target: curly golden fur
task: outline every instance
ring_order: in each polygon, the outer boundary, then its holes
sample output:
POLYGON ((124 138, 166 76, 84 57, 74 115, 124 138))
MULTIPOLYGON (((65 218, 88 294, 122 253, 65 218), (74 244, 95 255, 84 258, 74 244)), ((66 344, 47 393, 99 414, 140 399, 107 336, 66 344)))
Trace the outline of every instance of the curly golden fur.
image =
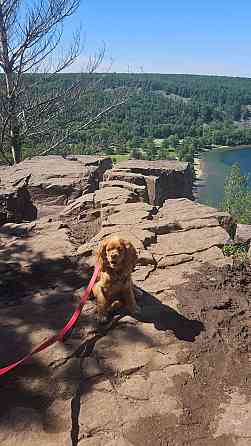
POLYGON ((93 288, 93 294, 97 303, 97 310, 100 320, 105 320, 110 312, 115 309, 125 306, 132 314, 136 313, 139 309, 136 303, 131 276, 131 274, 137 262, 137 253, 135 248, 132 243, 123 239, 116 237, 102 241, 97 252, 97 261, 100 267, 100 273, 97 281, 93 288))

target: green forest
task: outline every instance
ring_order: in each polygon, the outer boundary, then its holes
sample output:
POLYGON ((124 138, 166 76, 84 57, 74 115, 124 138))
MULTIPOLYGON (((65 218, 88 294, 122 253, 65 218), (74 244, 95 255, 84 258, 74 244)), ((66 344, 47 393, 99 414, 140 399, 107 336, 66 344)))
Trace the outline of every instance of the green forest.
MULTIPOLYGON (((89 154, 99 152, 116 156, 127 153, 136 158, 159 159, 177 157, 182 160, 192 160, 195 153, 204 148, 225 145, 230 146, 246 144, 251 144, 251 79, 213 76, 186 75, 146 74, 127 74, 109 73, 109 74, 93 74, 95 88, 91 89, 87 95, 81 96, 72 109, 68 118, 69 126, 73 127, 78 125, 78 121, 84 116, 90 104, 98 111, 105 107, 109 97, 126 88, 128 97, 126 103, 115 108, 85 129, 73 132, 64 145, 56 149, 53 153, 76 153, 89 154), (77 121, 73 116, 78 116, 77 121)), ((43 81, 43 94, 57 88, 68 88, 75 79, 81 79, 81 74, 59 74, 51 79, 43 81)), ((28 151, 34 151, 34 141, 24 141, 28 151)), ((85 74, 85 82, 89 76, 85 74)), ((42 145, 37 140, 37 146, 42 145)))

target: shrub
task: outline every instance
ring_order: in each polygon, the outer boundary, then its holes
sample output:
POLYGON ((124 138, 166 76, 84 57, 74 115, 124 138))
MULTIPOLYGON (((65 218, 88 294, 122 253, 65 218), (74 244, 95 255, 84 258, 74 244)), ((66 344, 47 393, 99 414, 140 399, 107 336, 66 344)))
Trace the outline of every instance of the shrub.
POLYGON ((246 254, 248 249, 247 245, 243 243, 230 243, 224 245, 222 251, 223 249, 223 254, 226 256, 241 256, 246 254))
POLYGON ((223 199, 221 207, 228 212, 235 218, 238 223, 247 224, 251 224, 251 190, 248 185, 249 177, 241 175, 240 167, 238 163, 237 163, 232 166, 229 176, 226 179, 224 187, 224 192, 223 199))

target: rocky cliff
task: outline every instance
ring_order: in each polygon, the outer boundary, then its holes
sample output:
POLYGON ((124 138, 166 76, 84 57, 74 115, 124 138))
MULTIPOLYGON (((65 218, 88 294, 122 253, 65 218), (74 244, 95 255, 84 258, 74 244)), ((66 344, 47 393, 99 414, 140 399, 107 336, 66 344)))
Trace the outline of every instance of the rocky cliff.
POLYGON ((132 183, 143 189, 142 190, 142 195, 146 201, 153 205, 160 206, 167 198, 182 198, 180 197, 192 198, 192 185, 193 181, 191 168, 189 164, 185 162, 161 160, 157 161, 130 160, 118 163, 111 171, 107 171, 105 175, 105 179, 112 182, 117 185, 120 183, 123 188, 122 183, 132 183), (145 190, 145 194, 143 194, 143 190, 145 190))
MULTIPOLYGON (((247 352, 247 334, 248 308, 247 297, 248 282, 241 273, 237 293, 230 287, 235 273, 231 268, 231 259, 224 257, 221 248, 227 241, 234 224, 229 215, 185 198, 163 198, 172 191, 158 189, 160 184, 169 184, 168 173, 150 163, 151 175, 146 175, 147 164, 136 172, 127 167, 108 171, 98 190, 79 196, 82 179, 75 173, 67 185, 78 194, 65 207, 61 204, 57 214, 51 206, 51 214, 30 223, 5 223, 0 228, 0 275, 1 298, 0 357, 2 366, 21 357, 41 340, 57 332, 73 312, 83 287, 87 285, 95 260, 95 252, 101 239, 117 234, 133 241, 140 259, 133 275, 137 299, 142 311, 137 320, 124 313, 116 314, 111 324, 102 328, 96 324, 94 302, 88 302, 76 327, 68 338, 36 356, 28 363, 1 380, 1 398, 5 403, 0 410, 0 443, 6 446, 54 446, 58 445, 85 446, 153 446, 194 444, 199 438, 199 444, 244 446, 251 435, 249 418, 250 408, 246 377, 248 369, 247 352), (151 196, 148 180, 157 186, 151 196), (219 275, 221 266, 227 275, 219 275)), ((53 171, 53 180, 42 181, 46 202, 51 199, 50 184, 58 184, 53 171)), ((34 194, 38 204, 44 206, 44 200, 37 195, 38 182, 33 179, 34 194)), ((181 190, 185 188, 184 169, 181 190)), ((60 186, 60 196, 69 197, 68 192, 64 195, 60 186)), ((43 178, 49 175, 44 171, 43 178)))
MULTIPOLYGON (((30 176, 29 187, 29 191, 34 202, 40 210, 44 207, 51 206, 64 206, 70 201, 84 194, 92 192, 99 188, 99 184, 103 178, 104 172, 112 167, 112 161, 109 157, 93 156, 68 156, 64 157, 50 155, 52 156, 36 157, 31 159, 27 159, 16 166, 0 168, 0 176, 2 188, 8 188, 21 179, 30 176)), ((49 213, 53 210, 51 208, 49 213)))

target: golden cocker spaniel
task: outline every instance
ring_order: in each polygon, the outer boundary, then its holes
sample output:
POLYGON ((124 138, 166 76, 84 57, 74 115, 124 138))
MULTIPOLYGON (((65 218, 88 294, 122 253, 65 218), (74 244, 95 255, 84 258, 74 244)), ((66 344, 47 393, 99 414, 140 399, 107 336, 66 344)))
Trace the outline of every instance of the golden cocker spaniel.
POLYGON ((106 322, 109 315, 113 310, 125 306, 131 314, 139 313, 139 308, 136 303, 131 275, 132 272, 137 262, 137 253, 135 248, 132 243, 118 237, 113 238, 102 241, 97 252, 97 259, 100 269, 98 279, 93 288, 93 294, 97 303, 97 310, 100 322, 106 322))

